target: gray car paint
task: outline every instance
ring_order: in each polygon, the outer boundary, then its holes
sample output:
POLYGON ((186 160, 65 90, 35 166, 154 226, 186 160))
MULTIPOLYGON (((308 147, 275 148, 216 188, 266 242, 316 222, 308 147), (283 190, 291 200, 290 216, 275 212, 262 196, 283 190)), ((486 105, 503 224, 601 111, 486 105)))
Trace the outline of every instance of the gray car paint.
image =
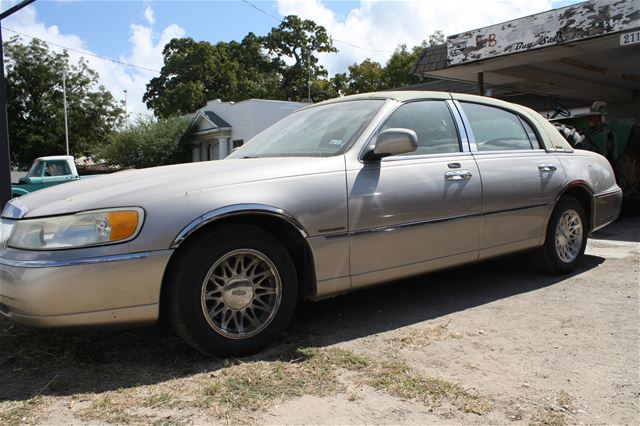
MULTIPOLYGON (((0 251, 0 278, 23 283, 33 279, 33 273, 2 263, 2 259, 32 261, 99 257, 142 252, 163 253, 152 275, 160 278, 178 236, 192 223, 211 212, 231 206, 262 205, 284 212, 302 227, 313 256, 317 284, 315 298, 325 297, 361 287, 540 245, 544 240, 544 230, 557 196, 570 185, 581 184, 596 197, 603 194, 617 194, 619 189, 608 161, 597 154, 574 151, 545 119, 529 109, 488 98, 432 92, 383 92, 333 100, 328 103, 374 98, 388 100, 351 148, 343 155, 325 158, 275 158, 235 159, 128 171, 48 189, 20 198, 17 202, 26 209, 21 220, 101 208, 139 206, 145 210, 145 223, 139 236, 129 243, 70 250, 38 252, 6 248, 0 251), (499 106, 527 117, 540 133, 545 149, 538 152, 474 153, 469 145, 463 147, 465 152, 453 155, 387 157, 379 163, 363 163, 361 152, 375 140, 376 131, 388 115, 403 102, 416 99, 467 100, 499 106), (451 162, 457 162, 473 176, 464 182, 450 182, 443 179, 451 162), (551 161, 560 166, 551 176, 540 175, 537 164, 551 161)), ((122 271, 120 281, 143 287, 135 289, 141 301, 158 304, 162 279, 139 281, 144 265, 131 261, 122 271)), ((617 195, 610 201, 601 202, 603 219, 594 218, 594 223, 602 224, 619 214, 619 200, 617 195)), ((100 288, 97 293, 109 291, 110 283, 103 283, 99 270, 109 271, 114 265, 105 264, 92 269, 93 276, 86 288, 100 288)), ((62 268, 48 268, 40 271, 40 279, 58 282, 62 268)), ((111 300, 103 309, 130 308, 126 296, 111 300)), ((69 306, 63 312, 80 312, 81 291, 75 299, 80 305, 69 306)), ((468 144, 470 128, 460 129, 462 144, 468 144)), ((81 276, 83 266, 74 266, 73 279, 81 276)), ((8 286, 3 283, 0 287, 0 297, 8 286)), ((152 322, 158 316, 156 311, 147 319, 152 322)), ((459 124, 464 117, 454 117, 459 124)), ((111 282, 118 279, 110 274, 111 282)))

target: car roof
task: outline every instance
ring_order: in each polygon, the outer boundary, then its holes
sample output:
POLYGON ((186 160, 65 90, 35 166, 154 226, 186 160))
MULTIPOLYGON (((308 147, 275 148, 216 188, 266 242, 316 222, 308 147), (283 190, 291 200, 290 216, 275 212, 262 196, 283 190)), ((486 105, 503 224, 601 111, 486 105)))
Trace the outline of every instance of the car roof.
POLYGON ((40 161, 61 160, 68 160, 73 161, 74 157, 72 156, 64 156, 61 155, 57 156, 49 156, 39 157, 34 160, 35 161, 40 161))

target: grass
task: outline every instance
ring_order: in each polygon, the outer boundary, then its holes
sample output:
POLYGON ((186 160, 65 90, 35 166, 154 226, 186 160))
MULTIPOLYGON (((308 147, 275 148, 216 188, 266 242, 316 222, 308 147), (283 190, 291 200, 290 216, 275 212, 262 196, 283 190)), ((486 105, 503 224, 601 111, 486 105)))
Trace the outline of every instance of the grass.
POLYGON ((203 406, 215 410, 217 417, 232 418, 236 410, 255 413, 262 412, 276 401, 281 402, 296 397, 309 394, 317 396, 323 396, 336 393, 344 390, 344 386, 337 377, 340 370, 359 371, 369 366, 370 361, 348 350, 334 348, 328 349, 307 348, 297 350, 291 360, 287 361, 280 360, 272 362, 261 361, 250 363, 237 363, 215 374, 210 383, 204 389, 203 406))
POLYGON ((471 393, 458 384, 441 379, 427 378, 421 376, 404 363, 400 362, 383 362, 373 367, 363 379, 363 383, 400 398, 419 401, 432 410, 436 408, 446 401, 463 412, 483 415, 492 410, 492 402, 471 393))
POLYGON ((38 396, 28 400, 22 401, 18 401, 0 402, 0 424, 5 425, 32 424, 36 421, 43 404, 43 396, 38 396))
MULTIPOLYGON (((250 362, 232 361, 217 371, 193 375, 189 382, 181 385, 166 383, 145 387, 144 391, 135 388, 109 392, 94 399, 81 413, 81 418, 86 421, 98 421, 121 424, 158 422, 162 419, 136 411, 136 407, 146 407, 154 410, 168 408, 178 413, 183 412, 186 417, 181 419, 179 415, 172 419, 173 422, 188 422, 188 416, 196 412, 203 413, 205 417, 217 419, 236 424, 255 422, 273 406, 302 395, 325 396, 348 392, 350 380, 360 385, 365 384, 396 397, 418 401, 433 409, 447 401, 459 410, 469 413, 484 414, 492 409, 490 402, 470 393, 457 384, 443 380, 422 377, 405 364, 374 361, 349 350, 337 348, 305 348, 282 353, 274 360, 259 360, 250 362)), ((352 392, 346 396, 350 402, 358 397, 352 392)))
POLYGON ((536 413, 532 418, 529 424, 532 426, 563 426, 567 424, 565 414, 563 413, 574 412, 575 408, 573 406, 574 401, 573 397, 564 391, 560 391, 555 400, 557 406, 548 406, 536 413))
POLYGON ((458 333, 451 333, 448 329, 449 322, 432 327, 414 328, 400 336, 387 339, 388 342, 395 346, 397 346, 401 349, 422 347, 427 345, 434 341, 440 341, 448 339, 457 339, 462 338, 462 335, 458 333))
MULTIPOLYGON (((280 344, 275 351, 268 351, 249 359, 224 361, 200 356, 171 334, 159 336, 151 330, 72 332, 42 331, 16 326, 0 317, 0 383, 7 384, 0 387, 0 425, 33 424, 53 413, 82 421, 118 424, 182 424, 203 421, 251 422, 259 419, 273 406, 302 395, 326 396, 344 393, 349 401, 358 399, 352 385, 370 383, 379 390, 401 398, 417 399, 430 406, 449 399, 467 412, 484 412, 484 405, 474 409, 474 397, 447 382, 421 377, 404 366, 402 368, 340 348, 298 348, 305 338, 297 336, 293 341, 280 344), (430 388, 429 399, 418 396, 430 388)), ((427 333, 429 339, 440 338, 448 334, 445 323, 427 333)))

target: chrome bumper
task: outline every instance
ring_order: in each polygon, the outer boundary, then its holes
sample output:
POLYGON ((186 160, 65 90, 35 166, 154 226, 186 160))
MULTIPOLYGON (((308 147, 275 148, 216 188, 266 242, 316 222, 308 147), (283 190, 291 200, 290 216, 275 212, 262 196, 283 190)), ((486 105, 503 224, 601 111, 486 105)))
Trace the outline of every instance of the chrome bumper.
POLYGON ((158 317, 161 282, 172 250, 74 259, 54 260, 17 260, 0 257, 0 314, 16 322, 39 327, 71 327, 125 325, 153 323, 158 317))
POLYGON ((592 232, 602 228, 615 220, 619 217, 621 209, 623 195, 622 190, 619 188, 615 190, 593 196, 594 202, 593 226, 591 230, 592 232))

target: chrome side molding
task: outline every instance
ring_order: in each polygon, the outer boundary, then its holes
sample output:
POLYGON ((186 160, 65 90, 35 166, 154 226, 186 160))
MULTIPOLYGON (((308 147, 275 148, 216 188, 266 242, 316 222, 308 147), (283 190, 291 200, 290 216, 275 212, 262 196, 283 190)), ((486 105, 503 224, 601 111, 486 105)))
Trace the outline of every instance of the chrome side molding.
POLYGON ((98 264, 143 259, 151 256, 153 252, 140 252, 135 253, 116 255, 102 256, 83 258, 56 260, 19 260, 3 258, 0 257, 0 265, 25 268, 47 268, 72 266, 98 264))

